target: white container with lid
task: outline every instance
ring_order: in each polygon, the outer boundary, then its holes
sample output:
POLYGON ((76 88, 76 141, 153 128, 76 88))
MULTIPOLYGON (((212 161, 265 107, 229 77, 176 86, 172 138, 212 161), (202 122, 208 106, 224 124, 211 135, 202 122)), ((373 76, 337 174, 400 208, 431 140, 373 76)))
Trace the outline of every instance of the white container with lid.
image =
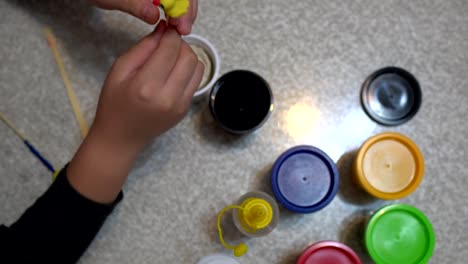
POLYGON ((186 41, 191 47, 198 57, 198 58, 205 66, 204 74, 199 88, 196 91, 193 97, 194 101, 200 99, 206 95, 210 91, 216 80, 219 74, 220 64, 220 60, 217 51, 214 47, 211 42, 206 39, 202 37, 197 35, 192 34, 183 37, 184 41, 186 41))
POLYGON ((198 263, 199 264, 239 264, 239 262, 235 259, 229 256, 221 254, 216 254, 208 256, 207 256, 201 259, 198 263))

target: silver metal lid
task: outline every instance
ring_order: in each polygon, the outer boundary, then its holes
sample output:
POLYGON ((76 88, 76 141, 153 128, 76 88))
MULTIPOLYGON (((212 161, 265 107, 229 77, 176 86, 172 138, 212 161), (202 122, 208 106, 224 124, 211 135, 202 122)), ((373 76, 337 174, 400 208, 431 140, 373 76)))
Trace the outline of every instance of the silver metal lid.
POLYGON ((375 121, 383 125, 390 126, 394 126, 402 124, 406 122, 416 115, 420 107, 422 99, 422 93, 418 82, 412 74, 400 68, 392 67, 387 67, 375 72, 367 78, 363 85, 361 93, 361 103, 366 113, 375 121))

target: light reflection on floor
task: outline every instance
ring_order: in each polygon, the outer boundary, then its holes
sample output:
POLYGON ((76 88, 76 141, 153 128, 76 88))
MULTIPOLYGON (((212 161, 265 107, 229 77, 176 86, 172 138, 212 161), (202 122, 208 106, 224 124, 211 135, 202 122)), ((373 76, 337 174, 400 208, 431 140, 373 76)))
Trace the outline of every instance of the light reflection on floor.
POLYGON ((336 162, 347 151, 354 148, 358 148, 366 139, 373 135, 376 127, 375 123, 369 119, 361 109, 355 109, 350 112, 336 124, 331 124, 320 119, 325 118, 317 107, 311 103, 299 102, 291 107, 285 114, 285 126, 290 137, 298 144, 305 144, 315 146, 323 150, 336 162), (319 124, 327 124, 330 126, 324 127, 319 127, 319 124))

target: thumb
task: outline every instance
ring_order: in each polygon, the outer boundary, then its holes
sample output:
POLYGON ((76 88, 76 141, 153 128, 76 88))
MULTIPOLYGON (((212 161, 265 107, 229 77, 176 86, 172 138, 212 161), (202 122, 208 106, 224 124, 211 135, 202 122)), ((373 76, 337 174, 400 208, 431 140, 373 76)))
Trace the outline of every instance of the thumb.
POLYGON ((121 56, 119 57, 113 67, 112 73, 119 79, 125 79, 129 76, 144 64, 148 60, 152 53, 156 50, 159 45, 160 40, 164 34, 166 30, 165 24, 161 23, 156 28, 154 31, 142 39, 134 46, 121 56))
POLYGON ((115 1, 119 3, 117 5, 117 9, 130 14, 150 24, 155 24, 159 19, 159 10, 155 4, 153 4, 152 0, 124 0, 122 1, 115 1))

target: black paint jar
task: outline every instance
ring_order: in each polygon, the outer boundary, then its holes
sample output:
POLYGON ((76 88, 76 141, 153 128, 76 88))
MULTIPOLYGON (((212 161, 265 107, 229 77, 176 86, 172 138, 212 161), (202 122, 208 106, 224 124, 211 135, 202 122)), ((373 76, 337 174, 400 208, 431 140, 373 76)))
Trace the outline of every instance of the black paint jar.
POLYGON ((210 94, 209 103, 210 110, 214 118, 222 128, 229 132, 236 134, 247 134, 261 127, 266 121, 273 110, 273 95, 269 85, 264 79, 257 74, 246 70, 236 70, 225 74, 216 81, 210 94))

